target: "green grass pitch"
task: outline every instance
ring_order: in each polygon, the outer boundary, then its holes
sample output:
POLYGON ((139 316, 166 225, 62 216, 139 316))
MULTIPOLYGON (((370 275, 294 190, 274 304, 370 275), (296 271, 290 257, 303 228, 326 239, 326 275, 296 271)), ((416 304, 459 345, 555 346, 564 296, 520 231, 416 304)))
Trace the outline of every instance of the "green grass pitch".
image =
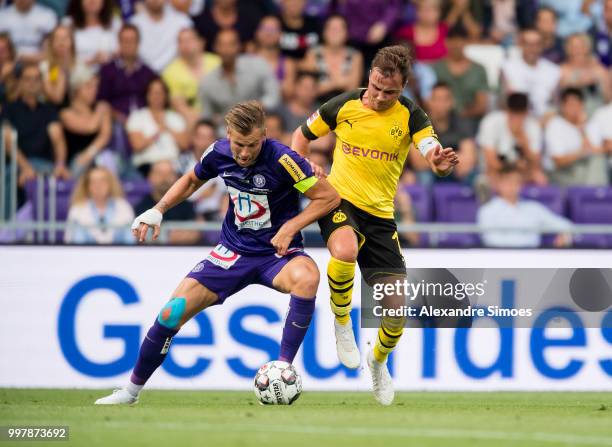
POLYGON ((292 407, 260 406, 251 392, 165 391, 144 391, 137 405, 130 407, 100 407, 92 405, 95 399, 107 394, 109 390, 42 390, 0 389, 0 425, 69 425, 71 439, 66 442, 0 442, 0 447, 4 445, 50 445, 130 447, 135 446, 201 447, 234 446, 241 447, 262 446, 305 447, 334 446, 366 447, 383 446, 471 446, 612 446, 612 393, 398 393, 394 405, 384 408, 377 405, 369 393, 305 392, 292 407))

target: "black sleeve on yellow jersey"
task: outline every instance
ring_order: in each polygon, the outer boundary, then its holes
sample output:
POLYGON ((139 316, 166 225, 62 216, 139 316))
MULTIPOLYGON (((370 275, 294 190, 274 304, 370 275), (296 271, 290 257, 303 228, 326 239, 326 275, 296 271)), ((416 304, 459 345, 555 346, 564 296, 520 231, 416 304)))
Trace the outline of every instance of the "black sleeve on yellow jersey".
POLYGON ((315 112, 308 118, 307 122, 301 126, 302 133, 308 140, 313 140, 323 136, 330 131, 334 130, 337 124, 337 117, 340 110, 347 101, 358 99, 361 93, 361 89, 356 89, 339 95, 331 99, 325 103, 315 112))
POLYGON ((399 100, 401 104, 405 106, 409 110, 410 114, 408 126, 411 137, 416 133, 432 125, 430 120, 426 113, 416 104, 412 101, 404 96, 400 96, 399 100))

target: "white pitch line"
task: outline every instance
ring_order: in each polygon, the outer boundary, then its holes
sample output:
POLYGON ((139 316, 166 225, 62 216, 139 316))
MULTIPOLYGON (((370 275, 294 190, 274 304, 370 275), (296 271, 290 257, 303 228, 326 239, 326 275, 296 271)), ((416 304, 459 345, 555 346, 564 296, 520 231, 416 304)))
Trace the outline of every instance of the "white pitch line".
MULTIPOLYGON (((531 441, 571 445, 600 446, 612 446, 612 438, 587 435, 583 436, 567 434, 540 432, 512 432, 460 429, 383 428, 312 426, 298 425, 264 426, 253 424, 233 424, 221 423, 217 424, 196 422, 164 422, 155 424, 155 426, 166 429, 203 431, 230 432, 255 432, 266 433, 338 435, 348 436, 388 436, 410 438, 420 437, 427 438, 498 440, 502 441, 521 442, 531 441)), ((125 421, 95 422, 106 427, 128 427, 136 425, 125 421)))

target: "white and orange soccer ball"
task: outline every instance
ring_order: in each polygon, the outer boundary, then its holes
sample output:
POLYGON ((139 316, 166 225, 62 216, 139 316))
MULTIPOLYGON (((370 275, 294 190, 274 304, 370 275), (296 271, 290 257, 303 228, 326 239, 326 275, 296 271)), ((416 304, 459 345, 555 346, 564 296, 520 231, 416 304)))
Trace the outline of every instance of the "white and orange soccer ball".
POLYGON ((260 403, 266 405, 291 405, 301 395, 302 389, 302 381, 301 377, 297 372, 294 366, 284 361, 271 361, 262 366, 258 371, 254 380, 254 391, 260 403))

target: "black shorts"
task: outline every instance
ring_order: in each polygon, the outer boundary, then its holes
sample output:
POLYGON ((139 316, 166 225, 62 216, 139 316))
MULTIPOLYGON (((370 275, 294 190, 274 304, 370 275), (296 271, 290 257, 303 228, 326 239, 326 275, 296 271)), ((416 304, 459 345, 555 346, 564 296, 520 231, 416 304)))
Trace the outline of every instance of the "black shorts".
POLYGON ((355 206, 342 198, 340 206, 335 209, 318 221, 323 239, 326 243, 334 231, 345 226, 350 226, 357 233, 359 252, 357 261, 364 279, 370 285, 377 276, 404 275, 406 270, 403 256, 401 250, 396 224, 393 219, 387 219, 375 216, 355 206))

